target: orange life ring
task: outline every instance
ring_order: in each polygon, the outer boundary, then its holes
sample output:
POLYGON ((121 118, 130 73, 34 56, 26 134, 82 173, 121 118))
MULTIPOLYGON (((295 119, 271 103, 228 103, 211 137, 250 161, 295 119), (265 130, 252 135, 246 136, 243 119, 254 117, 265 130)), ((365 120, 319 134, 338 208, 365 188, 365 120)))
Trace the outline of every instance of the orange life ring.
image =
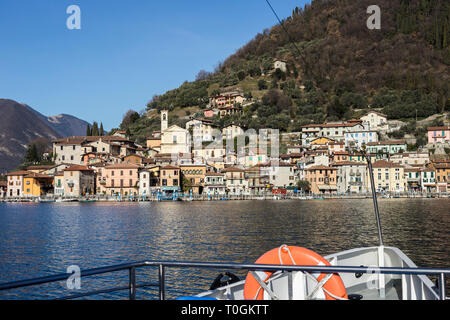
MULTIPOLYGON (((294 246, 280 246, 282 247, 275 248, 267 252, 258 259, 254 264, 285 265, 298 265, 313 266, 317 265, 332 266, 328 261, 318 254, 308 249, 294 246)), ((255 278, 248 272, 244 287, 244 299, 250 299, 263 300, 263 290, 255 278)), ((330 278, 322 287, 335 296, 346 299, 348 299, 345 287, 341 278, 338 274, 334 273, 330 278)), ((267 282, 274 272, 263 272, 268 276, 262 281, 267 282)), ((319 283, 327 274, 322 273, 316 278, 319 283)), ((324 291, 327 300, 337 300, 328 294, 324 291)))

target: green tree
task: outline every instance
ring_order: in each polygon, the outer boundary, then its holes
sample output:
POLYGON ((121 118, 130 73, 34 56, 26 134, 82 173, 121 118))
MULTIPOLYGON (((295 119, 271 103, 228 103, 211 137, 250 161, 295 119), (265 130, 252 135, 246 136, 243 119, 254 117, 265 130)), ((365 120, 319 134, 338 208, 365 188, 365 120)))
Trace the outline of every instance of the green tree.
POLYGON ((92 129, 92 136, 99 136, 99 131, 98 124, 97 122, 93 122, 92 129))
POLYGON ((25 165, 29 165, 37 163, 40 161, 40 158, 38 154, 37 148, 35 144, 30 144, 27 149, 24 157, 22 163, 25 165))
POLYGON ((310 183, 308 181, 304 180, 299 180, 297 183, 297 189, 302 190, 304 192, 306 192, 310 191, 311 187, 310 188, 310 183))
POLYGON ((105 134, 102 122, 100 125, 100 131, 99 132, 100 136, 104 136, 105 134))
POLYGON ((86 132, 86 136, 91 136, 92 134, 91 128, 89 123, 88 125, 87 123, 86 132))

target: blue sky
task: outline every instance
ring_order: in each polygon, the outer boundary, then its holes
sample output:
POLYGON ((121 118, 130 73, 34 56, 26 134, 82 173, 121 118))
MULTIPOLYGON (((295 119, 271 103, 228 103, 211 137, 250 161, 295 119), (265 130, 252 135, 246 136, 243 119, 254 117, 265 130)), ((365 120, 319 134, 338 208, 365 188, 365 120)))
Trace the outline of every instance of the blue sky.
MULTIPOLYGON (((101 121, 107 129, 119 126, 124 113, 130 109, 141 111, 152 96, 177 87, 186 80, 192 81, 201 69, 212 71, 218 62, 222 61, 251 39, 259 32, 276 24, 276 19, 264 0, 195 0, 191 1, 117 0, 0 0, 0 98, 9 98, 29 105, 44 115, 71 114, 87 121, 101 121), (66 10, 69 5, 78 5, 81 10, 81 30, 69 30, 66 26, 67 15, 66 10)), ((307 0, 270 0, 280 18, 288 17, 296 6, 302 7, 307 0)))

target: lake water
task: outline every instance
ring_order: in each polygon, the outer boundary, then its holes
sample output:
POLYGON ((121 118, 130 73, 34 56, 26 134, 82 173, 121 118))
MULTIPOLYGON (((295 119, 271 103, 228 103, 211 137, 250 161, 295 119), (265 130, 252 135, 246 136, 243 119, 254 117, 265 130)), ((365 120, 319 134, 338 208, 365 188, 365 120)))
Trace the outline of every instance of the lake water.
MULTIPOLYGON (((19 204, 13 203, 0 203, 0 283, 64 272, 69 265, 78 265, 82 269, 143 260, 166 260, 222 262, 253 262, 267 251, 284 244, 306 247, 324 255, 352 248, 378 245, 378 240, 372 200, 361 200, 218 201, 214 202, 104 203, 19 204)), ((407 254, 419 267, 450 267, 450 199, 380 199, 379 204, 385 245, 397 247, 407 254)), ((168 269, 166 290, 169 298, 196 293, 207 289, 219 271, 168 269)), ((46 299, 75 293, 67 290, 64 281, 31 289, 23 289, 0 293, 0 299, 46 299)), ((128 273, 124 271, 114 274, 82 279, 81 291, 121 285, 127 285, 128 273)), ((137 269, 137 282, 157 280, 157 269, 137 269)), ((138 289, 137 298, 154 298, 157 289, 138 289)), ((127 291, 94 297, 100 299, 127 298, 127 291)), ((242 277, 245 273, 237 274, 242 277)))

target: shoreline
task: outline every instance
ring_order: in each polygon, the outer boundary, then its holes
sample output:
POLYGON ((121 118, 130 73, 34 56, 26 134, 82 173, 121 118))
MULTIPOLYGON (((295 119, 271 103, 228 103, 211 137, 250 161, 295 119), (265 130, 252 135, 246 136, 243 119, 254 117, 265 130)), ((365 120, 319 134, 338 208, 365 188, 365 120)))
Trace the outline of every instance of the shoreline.
MULTIPOLYGON (((113 197, 109 198, 98 197, 84 198, 69 198, 59 199, 49 198, 10 198, 0 199, 0 203, 65 203, 76 202, 83 203, 106 202, 169 202, 178 201, 182 202, 203 201, 261 201, 274 200, 278 201, 287 200, 334 200, 338 199, 347 200, 373 199, 371 194, 367 194, 365 195, 315 195, 307 196, 273 195, 247 196, 185 196, 158 198, 159 197, 135 198, 128 198, 122 199, 113 197)), ((450 198, 450 194, 398 194, 394 195, 378 195, 377 199, 446 199, 450 198)))

